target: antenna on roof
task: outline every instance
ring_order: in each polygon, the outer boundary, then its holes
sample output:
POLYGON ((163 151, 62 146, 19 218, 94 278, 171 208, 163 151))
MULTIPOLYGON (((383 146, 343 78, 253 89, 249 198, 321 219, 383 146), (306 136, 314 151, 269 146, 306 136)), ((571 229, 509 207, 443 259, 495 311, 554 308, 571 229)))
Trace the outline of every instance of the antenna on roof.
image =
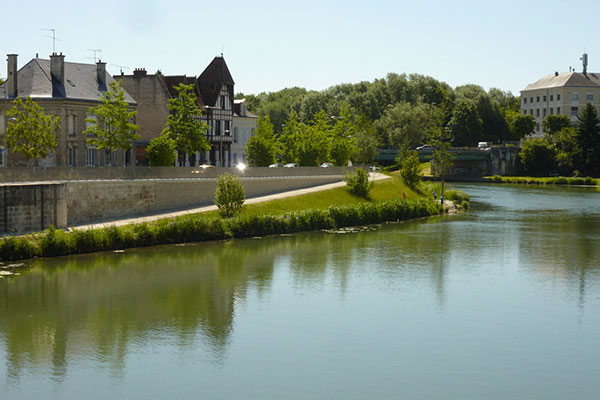
MULTIPOLYGON (((97 53, 101 53, 102 50, 100 49, 86 49, 89 51, 93 52, 93 56, 94 62, 95 64, 97 61, 97 53)), ((89 56, 88 58, 90 58, 89 56)))
POLYGON ((56 39, 55 34, 55 29, 49 28, 42 28, 39 30, 50 31, 52 32, 52 36, 45 36, 53 39, 53 53, 56 53, 55 48, 55 43, 57 40, 61 41, 58 39, 56 39))
POLYGON ((112 66, 114 66, 120 68, 120 72, 122 76, 123 74, 123 69, 130 69, 130 67, 119 65, 113 64, 109 64, 112 66))
POLYGON ((587 53, 583 53, 582 57, 579 59, 582 61, 583 67, 583 74, 586 75, 587 75, 588 57, 587 53))

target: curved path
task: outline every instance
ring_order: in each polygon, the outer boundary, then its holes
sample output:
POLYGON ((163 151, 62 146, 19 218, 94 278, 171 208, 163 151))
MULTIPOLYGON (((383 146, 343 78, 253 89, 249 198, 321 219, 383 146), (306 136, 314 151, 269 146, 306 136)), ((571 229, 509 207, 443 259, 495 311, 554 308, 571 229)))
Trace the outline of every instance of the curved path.
MULTIPOLYGON (((137 223, 148 222, 169 218, 212 211, 218 208, 214 205, 200 207, 178 211, 169 212, 140 217, 134 217, 123 219, 114 220, 91 224, 73 226, 69 226, 66 230, 79 229, 90 229, 101 228, 111 226, 118 226, 137 223)), ((251 198, 246 199, 245 204, 251 204, 291 197, 305 194, 345 186, 346 182, 338 182, 301 189, 293 190, 270 195, 251 198)), ((391 178, 389 176, 379 173, 370 172, 370 180, 379 180, 391 178)))

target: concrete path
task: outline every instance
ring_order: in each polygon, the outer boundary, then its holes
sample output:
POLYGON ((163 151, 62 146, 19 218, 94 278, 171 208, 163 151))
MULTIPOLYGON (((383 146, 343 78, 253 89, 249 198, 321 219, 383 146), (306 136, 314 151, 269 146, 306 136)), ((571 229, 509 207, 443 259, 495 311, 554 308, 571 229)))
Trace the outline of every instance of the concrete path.
MULTIPOLYGON (((123 219, 114 220, 98 223, 73 226, 69 226, 66 230, 79 229, 93 229, 102 228, 110 226, 120 226, 130 224, 155 221, 157 220, 182 216, 190 214, 194 214, 217 210, 216 205, 211 205, 178 211, 169 212, 140 217, 134 217, 123 219)), ((345 186, 345 182, 342 181, 333 183, 307 188, 284 192, 271 195, 250 198, 246 199, 245 204, 251 204, 263 202, 290 197, 296 196, 319 191, 345 186)), ((370 172, 370 180, 376 180, 389 179, 389 176, 375 172, 370 172)))

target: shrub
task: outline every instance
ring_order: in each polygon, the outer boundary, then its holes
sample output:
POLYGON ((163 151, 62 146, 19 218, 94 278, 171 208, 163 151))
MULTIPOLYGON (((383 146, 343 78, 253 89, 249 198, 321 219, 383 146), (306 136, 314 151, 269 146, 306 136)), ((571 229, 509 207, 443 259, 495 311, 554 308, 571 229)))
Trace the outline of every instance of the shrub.
POLYGON ((217 186, 215 193, 214 200, 219 210, 220 215, 227 218, 232 217, 241 211, 245 198, 244 189, 239 179, 227 173, 226 173, 218 177, 217 186))
POLYGON ((54 226, 50 226, 47 231, 39 236, 39 244, 41 255, 44 257, 51 257, 71 254, 73 251, 69 238, 63 230, 56 230, 54 226))
POLYGON ((503 180, 502 176, 498 175, 494 175, 490 177, 490 181, 494 183, 502 183, 503 181, 503 180))
POLYGON ((400 174, 405 184, 409 187, 413 189, 417 187, 421 181, 421 169, 420 162, 416 154, 407 153, 401 163, 401 167, 400 174))
POLYGON ((552 183, 555 185, 567 185, 569 182, 567 178, 563 177, 559 177, 552 179, 552 183))
POLYGON ((584 185, 584 178, 579 177, 575 177, 573 178, 569 178, 568 180, 568 184, 571 185, 584 185))
POLYGON ((18 237, 11 236, 0 239, 0 259, 5 260, 15 260, 32 258, 38 255, 39 253, 38 247, 27 237, 18 237))
POLYGON ((589 177, 585 177, 584 180, 584 185, 596 185, 596 180, 593 178, 589 177))
POLYGON ((147 150, 148 161, 151 166, 170 166, 174 165, 176 154, 176 142, 172 139, 166 136, 158 136, 150 141, 147 150))
POLYGON ((350 192, 351 193, 358 196, 367 198, 370 192, 374 185, 374 182, 369 182, 369 176, 367 172, 360 168, 357 168, 355 172, 346 174, 344 178, 350 192))
POLYGON ((466 193, 462 191, 457 190, 454 190, 450 191, 446 191, 445 195, 445 199, 455 201, 456 204, 460 204, 464 201, 468 201, 470 200, 470 196, 466 193))

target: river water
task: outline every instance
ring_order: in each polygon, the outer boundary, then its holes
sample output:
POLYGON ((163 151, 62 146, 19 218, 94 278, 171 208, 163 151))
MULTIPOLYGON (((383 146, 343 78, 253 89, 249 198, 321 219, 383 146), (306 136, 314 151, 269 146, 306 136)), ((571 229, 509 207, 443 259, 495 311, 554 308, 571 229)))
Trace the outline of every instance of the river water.
POLYGON ((378 226, 345 233, 317 232, 286 236, 193 245, 161 247, 29 262, 19 275, 0 278, 0 399, 566 399, 600 399, 600 193, 594 189, 538 188, 513 186, 459 185, 473 197, 471 213, 378 226))

